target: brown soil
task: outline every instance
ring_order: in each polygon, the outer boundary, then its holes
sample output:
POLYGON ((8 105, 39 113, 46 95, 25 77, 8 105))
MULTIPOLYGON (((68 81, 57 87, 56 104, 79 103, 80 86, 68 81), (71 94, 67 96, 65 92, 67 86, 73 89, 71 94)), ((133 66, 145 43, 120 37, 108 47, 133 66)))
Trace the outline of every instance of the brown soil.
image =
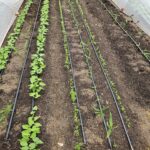
POLYGON ((77 85, 77 90, 79 101, 81 113, 82 115, 84 130, 87 142, 86 148, 85 149, 91 150, 95 150, 99 148, 104 149, 108 149, 106 143, 105 137, 105 133, 103 131, 103 125, 101 119, 94 116, 94 111, 93 107, 97 106, 96 105, 96 97, 94 92, 92 88, 92 82, 90 78, 89 77, 87 65, 84 58, 83 51, 80 45, 80 41, 77 30, 75 28, 72 20, 73 20, 70 13, 69 14, 69 9, 67 1, 65 1, 63 6, 64 8, 64 13, 65 21, 67 32, 69 36, 68 37, 70 45, 70 48, 72 56, 73 65, 74 73, 77 85))
MULTIPOLYGON (((80 0, 82 7, 93 32, 101 52, 107 63, 109 74, 115 83, 122 99, 122 102, 126 109, 129 120, 130 118, 131 126, 128 130, 134 149, 139 150, 148 150, 150 147, 150 86, 149 88, 150 81, 149 79, 150 67, 138 50, 123 32, 113 21, 109 15, 97 0, 80 0)), ((69 85, 69 73, 64 69, 65 53, 63 46, 63 36, 61 30, 60 18, 58 1, 54 0, 51 0, 50 9, 50 22, 45 51, 45 55, 46 69, 43 75, 46 86, 41 98, 36 103, 39 108, 39 113, 41 117, 42 131, 40 137, 44 143, 40 148, 42 150, 73 150, 76 140, 77 140, 74 134, 73 108, 70 100, 69 85)), ((80 45, 80 41, 77 30, 74 25, 67 0, 62 0, 65 21, 72 57, 74 73, 77 85, 77 90, 83 122, 84 129, 87 143, 83 149, 92 150, 109 150, 105 132, 101 118, 95 115, 93 107, 97 107, 95 91, 92 89, 93 85, 85 59, 83 50, 80 45)), ((16 45, 20 50, 13 54, 13 55, 0 84, 0 108, 12 102, 14 97, 27 48, 28 41, 36 10, 37 4, 34 4, 31 9, 16 45)), ((19 150, 19 141, 21 130, 21 125, 27 121, 27 117, 31 108, 31 99, 29 96, 28 83, 29 85, 31 55, 36 49, 36 38, 34 38, 26 67, 18 100, 16 112, 10 134, 10 138, 8 142, 3 141, 4 138, 7 121, 0 125, 0 150, 19 150)), ((95 80, 98 93, 102 98, 101 102, 104 106, 109 108, 113 115, 113 121, 116 128, 115 128, 111 137, 113 144, 117 145, 116 150, 128 150, 129 148, 116 108, 102 72, 99 68, 95 55, 92 51, 91 45, 88 46, 91 52, 91 56, 90 63, 92 67, 94 80, 95 80)), ((141 46, 148 48, 150 43, 146 35, 142 34, 140 30, 132 23, 127 25, 131 27, 130 32, 141 42, 141 46)), ((82 22, 76 7, 76 17, 80 22, 80 31, 82 31, 83 40, 89 42, 88 36, 83 27, 82 22)), ((117 11, 113 6, 108 3, 106 3, 110 9, 117 11)), ((126 16, 121 13, 121 22, 126 16)), ((106 112, 106 117, 108 121, 109 112, 106 112)))
POLYGON ((45 60, 47 65, 43 78, 45 81, 46 85, 46 89, 43 95, 38 103, 39 103, 40 111, 42 118, 43 127, 42 136, 43 141, 44 139, 44 144, 41 148, 41 149, 46 150, 60 150, 73 149, 73 141, 74 143, 73 134, 73 118, 72 114, 73 109, 71 103, 69 93, 69 86, 67 77, 67 73, 64 68, 65 52, 64 54, 63 43, 62 38, 63 40, 63 38, 61 30, 59 12, 59 8, 58 1, 52 0, 51 0, 50 15, 51 16, 47 42, 46 47, 46 56, 45 60))
MULTIPOLYGON (((0 84, 0 92, 1 90, 0 99, 0 106, 1 108, 5 107, 5 105, 13 103, 17 88, 22 68, 27 50, 27 48, 32 29, 34 21, 34 17, 36 12, 38 1, 35 1, 33 5, 32 5, 28 15, 22 28, 21 34, 20 35, 16 43, 16 45, 17 51, 12 54, 10 61, 7 66, 7 68, 2 76, 2 81, 0 84)), ((28 88, 29 70, 27 66, 29 66, 30 60, 31 59, 28 59, 25 70, 25 73, 23 77, 24 79, 22 82, 22 86, 20 92, 18 100, 17 109, 15 117, 13 121, 13 125, 14 129, 10 132, 10 138, 13 138, 12 142, 14 145, 14 147, 12 145, 11 149, 15 149, 13 148, 15 147, 18 142, 15 138, 19 133, 18 131, 22 130, 21 129, 21 123, 26 121, 27 112, 29 112, 30 107, 25 107, 26 105, 31 106, 30 102, 31 102, 30 98, 28 96, 28 88)), ((7 124, 7 117, 6 119, 0 126, 0 149, 10 149, 10 145, 5 145, 4 138, 6 130, 7 124)), ((34 50, 33 48, 32 53, 34 50)))
MULTIPOLYGON (((113 131, 112 138, 112 144, 118 145, 117 146, 116 150, 117 149, 121 150, 128 149, 128 144, 126 140, 126 138, 124 134, 124 131, 120 122, 120 119, 117 112, 116 107, 112 98, 112 96, 105 82, 101 82, 104 81, 105 81, 105 79, 101 69, 100 68, 95 55, 93 51, 91 46, 89 46, 89 48, 91 55, 91 65, 93 69, 93 74, 94 78, 97 88, 99 95, 101 95, 102 99, 101 98, 101 102, 104 108, 109 108, 109 110, 106 114, 107 118, 109 117, 109 111, 111 111, 113 116, 113 120, 114 126, 115 127, 117 128, 113 131)), ((84 41, 88 41, 88 36, 85 30, 82 29, 82 24, 81 24, 82 20, 81 17, 77 17, 81 25, 82 36, 83 36, 84 41)), ((76 10, 75 14, 78 14, 78 8, 76 7, 75 7, 77 11, 76 10)), ((105 136, 104 139, 105 141, 105 136)), ((76 15, 78 16, 80 15, 76 15)))
POLYGON ((129 133, 131 136, 132 141, 135 148, 136 149, 140 150, 148 148, 150 146, 149 139, 149 128, 150 123, 148 118, 149 110, 149 100, 150 94, 149 96, 150 91, 149 86, 149 65, 144 59, 132 43, 127 37, 120 29, 118 26, 113 23, 111 18, 103 8, 98 1, 91 1, 87 0, 85 1, 81 1, 83 7, 86 14, 88 20, 96 36, 96 39, 102 53, 108 64, 109 72, 116 84, 122 97, 123 103, 128 111, 128 115, 132 123, 131 129, 129 129, 129 133))
POLYGON ((134 23, 132 17, 128 16, 118 9, 116 9, 113 5, 112 6, 110 2, 106 1, 104 1, 104 2, 109 9, 110 10, 114 12, 112 13, 118 14, 118 20, 122 25, 125 24, 125 22, 127 22, 126 25, 124 25, 124 27, 134 38, 140 45, 143 50, 145 49, 149 51, 150 39, 148 35, 138 27, 136 23, 134 23))

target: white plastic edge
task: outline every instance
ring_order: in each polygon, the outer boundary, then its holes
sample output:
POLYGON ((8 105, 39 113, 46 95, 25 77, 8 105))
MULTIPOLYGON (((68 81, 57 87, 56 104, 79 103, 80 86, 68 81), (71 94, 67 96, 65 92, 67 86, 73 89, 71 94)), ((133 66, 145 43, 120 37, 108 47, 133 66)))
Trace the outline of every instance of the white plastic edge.
POLYGON ((144 32, 150 36, 150 0, 111 0, 116 6, 129 16, 131 16, 133 20, 144 32))
POLYGON ((4 40, 9 30, 14 22, 16 18, 16 15, 21 6, 23 2, 23 0, 0 0, 0 21, 1 19, 0 24, 0 47, 1 47, 4 40))

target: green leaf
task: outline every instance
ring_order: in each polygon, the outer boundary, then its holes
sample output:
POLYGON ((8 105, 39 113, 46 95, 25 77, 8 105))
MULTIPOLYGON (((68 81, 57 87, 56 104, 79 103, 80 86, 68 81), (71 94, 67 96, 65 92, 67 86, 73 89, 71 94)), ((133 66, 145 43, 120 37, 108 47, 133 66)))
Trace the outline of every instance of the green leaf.
POLYGON ((112 132, 110 129, 107 131, 107 138, 109 138, 112 132))
POLYGON ((23 147, 28 146, 28 144, 26 140, 25 139, 21 139, 23 140, 20 140, 20 145, 23 147))
POLYGON ((21 147, 21 150, 29 150, 29 147, 27 146, 23 146, 25 147, 21 147))
POLYGON ((23 125, 22 126, 23 129, 27 129, 31 127, 27 124, 23 125))
POLYGON ((38 134, 34 132, 34 133, 31 134, 31 139, 33 140, 37 135, 38 134))
POLYGON ((113 125, 112 113, 110 111, 109 119, 107 123, 108 128, 107 133, 107 138, 111 136, 112 133, 114 128, 113 125))
POLYGON ((31 130, 31 131, 36 133, 40 133, 40 128, 35 126, 33 126, 31 130))
POLYGON ((43 141, 42 141, 37 137, 32 140, 38 145, 43 144, 43 141))
POLYGON ((30 135, 30 134, 29 130, 26 130, 22 131, 22 136, 25 137, 29 137, 30 135))
POLYGON ((29 117, 28 120, 29 127, 30 125, 31 127, 34 123, 33 117, 29 117))
POLYGON ((41 116, 36 116, 35 118, 34 116, 34 121, 37 121, 40 117, 41 116))
POLYGON ((29 146, 31 150, 35 150, 35 149, 37 145, 35 143, 31 143, 30 145, 29 143, 29 146))
POLYGON ((37 122, 37 123, 34 124, 34 126, 39 127, 43 126, 42 125, 42 124, 37 122))
POLYGON ((76 101, 76 91, 75 93, 74 89, 71 89, 70 93, 71 99, 73 103, 76 101))
POLYGON ((112 129, 113 125, 112 114, 111 112, 110 112, 109 123, 109 125, 112 129))
POLYGON ((35 105, 32 110, 35 111, 39 110, 38 109, 37 105, 36 107, 35 105))

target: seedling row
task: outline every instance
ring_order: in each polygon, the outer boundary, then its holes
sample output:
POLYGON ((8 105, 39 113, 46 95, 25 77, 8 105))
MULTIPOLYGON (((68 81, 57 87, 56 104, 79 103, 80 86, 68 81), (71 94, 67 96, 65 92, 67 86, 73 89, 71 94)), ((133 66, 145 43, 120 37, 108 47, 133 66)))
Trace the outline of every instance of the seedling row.
MULTIPOLYGON (((110 91, 113 97, 116 104, 117 110, 118 111, 121 118, 122 119, 123 119, 122 114, 120 110, 121 109, 125 114, 125 109, 121 101, 121 99, 119 95, 117 89, 116 91, 115 85, 108 75, 109 75, 107 70, 106 63, 99 51, 99 49, 97 48, 96 43, 94 39, 94 37, 87 22, 85 18, 82 18, 83 22, 84 20, 84 25, 87 31, 90 41, 92 45, 93 50, 95 50, 96 55, 100 64, 100 67, 102 67, 103 72, 106 79, 108 86, 109 84, 110 91), (98 53, 98 51, 99 52, 99 56, 98 53)), ((112 113, 110 111, 109 121, 107 123, 106 130, 107 134, 107 138, 109 138, 111 135, 113 131, 114 126, 113 123, 112 113), (108 131, 107 129, 108 127, 108 131)), ((73 10, 71 10, 75 25, 77 27, 79 35, 81 42, 81 47, 85 50, 85 49, 87 50, 87 48, 84 48, 89 44, 87 44, 82 41, 82 37, 80 33, 79 26, 79 24, 74 14, 73 10)), ((92 72, 92 68, 89 63, 89 61, 90 55, 89 57, 90 52, 89 51, 85 51, 84 50, 84 54, 86 62, 88 65, 90 78, 93 79, 92 72)), ((127 128, 126 127, 124 120, 121 120, 123 124, 123 126, 125 130, 125 134, 127 134, 127 139, 129 142, 130 147, 131 145, 131 149, 133 148, 129 137, 127 132, 126 131, 127 128)), ((83 17, 83 12, 81 6, 80 6, 78 1, 76 1, 76 3, 77 5, 81 16, 83 17)), ((112 148, 112 145, 110 142, 112 140, 108 139, 109 145, 110 143, 110 148, 112 148)), ((70 1, 69 2, 71 9, 73 9, 73 7, 71 3, 74 3, 70 1)), ((102 109, 99 110, 99 112, 104 115, 100 115, 102 116, 105 115, 103 111, 102 113, 102 109)), ((96 86, 92 87, 94 88, 96 92, 96 86)), ((100 99, 98 96, 97 98, 98 102, 100 99)), ((113 146, 116 146, 115 143, 113 146)), ((93 82, 94 84, 94 79, 93 82)))
MULTIPOLYGON (((30 82, 29 87, 30 93, 28 94, 32 97, 32 101, 34 101, 41 96, 41 91, 44 90, 45 84, 42 80, 42 78, 41 76, 46 66, 44 62, 44 56, 46 37, 48 29, 47 28, 49 24, 49 0, 44 0, 41 7, 40 16, 40 23, 38 28, 38 32, 36 45, 36 49, 37 49, 36 53, 32 55, 31 63, 30 82)), ((39 138, 38 136, 41 132, 41 123, 39 122, 40 116, 37 116, 36 113, 38 109, 38 107, 36 106, 34 106, 28 118, 28 122, 22 126, 23 129, 21 134, 22 136, 22 138, 20 140, 21 150, 30 149, 38 149, 39 145, 43 144, 43 143, 39 138)))
POLYGON ((61 1, 59 0, 59 7, 60 11, 61 25, 64 41, 65 57, 65 63, 64 67, 68 70, 68 73, 71 72, 69 81, 70 89, 70 96, 73 107, 73 111, 74 127, 74 135, 76 138, 76 143, 74 147, 75 150, 81 149, 81 148, 83 145, 83 143, 86 144, 86 139, 84 131, 83 122, 82 116, 80 110, 80 106, 78 98, 76 83, 76 80, 74 75, 74 71, 73 67, 72 58, 68 41, 68 34, 67 34, 65 25, 63 13, 61 1), (82 139, 83 137, 83 141, 82 139))
MULTIPOLYGON (((29 149, 34 149, 34 150, 39 148, 39 144, 40 145, 44 143, 39 139, 38 135, 41 133, 41 128, 42 124, 39 121, 40 117, 37 113, 38 109, 38 106, 35 106, 35 100, 39 98, 41 95, 41 91, 44 90, 45 84, 42 80, 42 74, 44 70, 46 67, 44 60, 44 56, 46 37, 48 29, 47 28, 49 24, 49 0, 44 0, 38 2, 37 12, 33 26, 33 29, 31 34, 27 53, 24 62, 16 94, 12 112, 10 118, 7 130, 6 131, 6 135, 5 139, 8 140, 13 120, 15 113, 18 97, 19 95, 22 82, 25 71, 24 71, 26 66, 28 57, 31 50, 31 46, 33 38, 33 34, 35 31, 36 26, 38 17, 40 16, 40 23, 38 27, 38 34, 36 40, 36 53, 31 55, 30 75, 29 92, 30 90, 29 94, 32 99, 32 106, 31 111, 26 124, 22 125, 21 139, 18 139, 20 143, 20 149, 24 150, 29 149), (39 9, 40 11, 40 15, 39 14, 39 9), (42 1, 42 6, 41 4, 42 1)), ((8 37, 8 45, 1 49, 7 50, 6 49, 10 50, 15 47, 15 45, 17 38, 18 38, 21 31, 21 27, 23 26, 25 20, 25 16, 26 16, 28 12, 30 7, 31 7, 33 2, 29 0, 25 3, 25 6, 21 13, 16 22, 17 22, 15 27, 13 31, 16 33, 11 33, 8 37)), ((2 69, 6 68, 7 63, 3 63, 4 64, 2 69)), ((8 57, 5 57, 6 62, 7 62, 8 57)), ((10 52, 6 53, 8 54, 7 56, 11 53, 10 52)))

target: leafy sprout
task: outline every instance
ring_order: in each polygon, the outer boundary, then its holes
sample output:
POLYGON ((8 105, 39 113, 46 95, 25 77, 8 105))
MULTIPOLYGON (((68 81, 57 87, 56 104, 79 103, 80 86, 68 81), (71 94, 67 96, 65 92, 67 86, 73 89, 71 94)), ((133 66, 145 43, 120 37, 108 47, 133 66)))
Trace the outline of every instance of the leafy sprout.
POLYGON ((27 124, 22 125, 22 128, 23 130, 21 134, 22 137, 21 138, 19 141, 21 146, 21 150, 36 150, 39 145, 43 144, 43 143, 37 136, 40 132, 41 129, 40 129, 42 125, 40 125, 42 124, 38 122, 40 118, 40 116, 36 116, 36 111, 37 113, 38 108, 36 105, 32 110, 28 119, 28 120, 27 124))
POLYGON ((107 123, 108 130, 107 131, 107 138, 109 138, 110 137, 112 133, 114 128, 112 116, 112 113, 110 111, 109 119, 107 123))

